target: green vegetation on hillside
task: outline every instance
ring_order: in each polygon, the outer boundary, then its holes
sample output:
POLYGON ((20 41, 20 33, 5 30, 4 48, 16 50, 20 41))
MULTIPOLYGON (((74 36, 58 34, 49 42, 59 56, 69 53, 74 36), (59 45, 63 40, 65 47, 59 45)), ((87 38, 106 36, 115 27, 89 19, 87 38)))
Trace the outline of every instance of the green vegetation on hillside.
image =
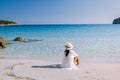
POLYGON ((0 25, 5 25, 16 24, 16 22, 4 20, 0 20, 0 25))

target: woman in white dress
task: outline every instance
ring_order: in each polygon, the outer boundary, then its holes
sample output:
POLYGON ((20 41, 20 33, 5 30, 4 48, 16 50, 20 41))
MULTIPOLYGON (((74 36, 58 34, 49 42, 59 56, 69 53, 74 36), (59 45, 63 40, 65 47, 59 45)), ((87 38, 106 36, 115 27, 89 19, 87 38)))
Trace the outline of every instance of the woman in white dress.
POLYGON ((67 42, 67 44, 65 46, 64 57, 62 63, 62 68, 66 68, 75 69, 77 68, 77 65, 79 65, 78 54, 73 50, 71 49, 73 49, 73 45, 69 42, 67 42))

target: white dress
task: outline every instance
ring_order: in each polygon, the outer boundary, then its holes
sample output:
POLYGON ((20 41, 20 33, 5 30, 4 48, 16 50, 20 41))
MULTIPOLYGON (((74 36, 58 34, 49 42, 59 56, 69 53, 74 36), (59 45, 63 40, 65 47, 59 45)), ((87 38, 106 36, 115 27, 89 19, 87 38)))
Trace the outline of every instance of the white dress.
POLYGON ((77 68, 76 65, 75 65, 73 60, 75 56, 79 56, 78 55, 74 50, 70 50, 70 51, 67 57, 64 55, 64 56, 61 67, 63 68, 76 69, 77 68))

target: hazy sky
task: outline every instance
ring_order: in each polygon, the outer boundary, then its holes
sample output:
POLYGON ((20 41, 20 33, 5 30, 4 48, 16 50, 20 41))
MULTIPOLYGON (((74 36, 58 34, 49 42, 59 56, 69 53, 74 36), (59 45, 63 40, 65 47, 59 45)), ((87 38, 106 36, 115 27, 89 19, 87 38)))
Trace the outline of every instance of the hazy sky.
POLYGON ((66 24, 64 23, 69 24, 69 23, 72 24, 111 24, 113 19, 119 17, 120 17, 120 0, 0 0, 0 19, 9 20, 15 21, 16 22, 20 24, 66 24))

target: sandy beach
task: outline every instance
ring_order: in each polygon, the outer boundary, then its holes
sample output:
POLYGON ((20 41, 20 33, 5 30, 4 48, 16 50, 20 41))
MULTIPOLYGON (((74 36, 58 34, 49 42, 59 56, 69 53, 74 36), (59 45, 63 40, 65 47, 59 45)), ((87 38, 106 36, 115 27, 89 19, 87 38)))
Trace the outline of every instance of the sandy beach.
POLYGON ((0 59, 0 80, 119 80, 120 78, 119 73, 120 75, 120 64, 118 63, 82 63, 78 66, 78 70, 69 70, 61 68, 59 68, 59 62, 45 61, 37 60, 33 60, 17 59, 0 59))

